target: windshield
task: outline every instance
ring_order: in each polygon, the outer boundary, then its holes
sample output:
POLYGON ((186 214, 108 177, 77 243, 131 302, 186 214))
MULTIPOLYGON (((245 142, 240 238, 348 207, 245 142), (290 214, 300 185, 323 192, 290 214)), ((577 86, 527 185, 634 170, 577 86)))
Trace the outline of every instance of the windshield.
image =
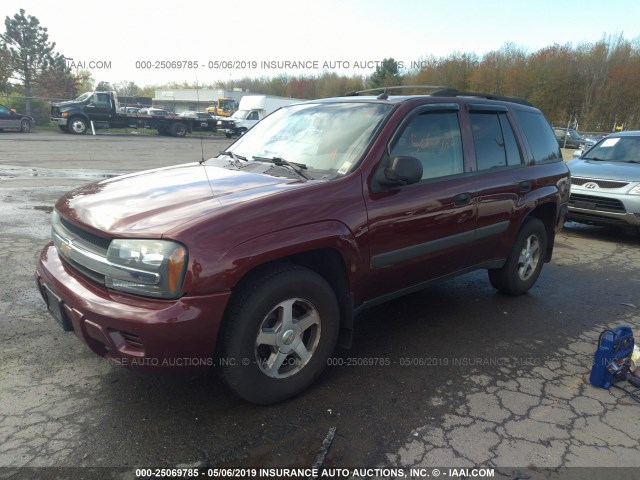
POLYGON ((226 110, 229 109, 233 109, 237 107, 237 103, 235 100, 227 99, 219 99, 218 101, 221 108, 226 110))
POLYGON ((317 170, 341 174, 345 174, 362 156, 376 128, 392 108, 392 105, 376 103, 321 103, 296 105, 280 109, 257 124, 227 150, 234 154, 250 160, 256 157, 267 158, 277 158, 303 165, 310 170, 317 170))
POLYGON ((640 162, 640 136, 636 137, 620 137, 606 138, 587 152, 583 158, 585 159, 602 160, 620 162, 628 162, 633 163, 640 162))
POLYGON ((239 110, 235 112, 230 116, 233 118, 245 119, 246 117, 249 112, 249 110, 239 110))
POLYGON ((88 99, 92 96, 93 93, 91 92, 86 92, 75 99, 75 101, 80 102, 84 101, 88 99))
POLYGON ((569 136, 577 140, 580 140, 581 138, 581 137, 577 131, 573 130, 569 130, 569 136))

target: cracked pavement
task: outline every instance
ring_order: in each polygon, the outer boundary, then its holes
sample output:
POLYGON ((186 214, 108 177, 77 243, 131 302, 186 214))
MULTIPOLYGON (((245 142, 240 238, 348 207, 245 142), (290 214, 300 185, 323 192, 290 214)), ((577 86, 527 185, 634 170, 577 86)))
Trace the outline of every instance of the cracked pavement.
MULTIPOLYGON (((36 257, 49 238, 49 211, 61 193, 94 177, 114 173, 82 161, 88 150, 90 159, 103 152, 114 172, 129 169, 128 158, 144 150, 140 169, 173 164, 185 139, 163 139, 156 147, 152 139, 79 138, 55 133, 36 133, 23 137, 2 134, 0 149, 9 150, 0 177, 0 197, 3 207, 0 234, 0 437, 0 479, 9 475, 4 467, 125 467, 169 467, 200 464, 239 467, 310 467, 328 430, 336 426, 336 434, 325 461, 327 467, 454 467, 539 468, 609 466, 640 467, 640 406, 616 388, 608 391, 590 386, 588 376, 599 333, 606 327, 629 324, 640 338, 640 237, 612 230, 568 224, 558 238, 553 258, 530 293, 518 299, 494 293, 482 271, 466 275, 364 312, 357 321, 353 350, 335 352, 336 366, 330 365, 317 383, 300 397, 279 405, 258 407, 240 402, 214 377, 188 378, 145 375, 112 366, 87 350, 73 334, 65 334, 49 315, 32 279, 36 257), (384 358, 384 366, 348 365, 349 360, 384 358), (47 173, 34 177, 31 168, 47 173)), ((216 151, 224 146, 211 141, 205 148, 216 151)), ((200 145, 192 140, 188 146, 199 155, 200 145)))
MULTIPOLYGON (((640 405, 624 392, 614 388, 607 390, 590 386, 589 375, 598 336, 604 328, 600 326, 584 332, 549 357, 528 369, 517 365, 519 358, 513 358, 488 375, 473 368, 456 382, 467 386, 463 399, 453 388, 443 388, 436 391, 439 403, 447 403, 449 411, 433 421, 414 429, 400 449, 386 454, 386 464, 402 467, 430 467, 436 465, 464 467, 490 466, 501 467, 601 467, 640 466, 640 405)), ((639 270, 640 254, 631 235, 628 245, 604 241, 591 244, 587 249, 576 232, 590 228, 571 223, 560 236, 554 262, 558 266, 569 266, 579 263, 597 273, 605 262, 619 273, 627 272, 637 294, 640 284, 639 270)), ((620 304, 629 307, 629 313, 605 326, 630 325, 635 332, 640 332, 640 317, 637 313, 637 296, 620 304)), ((621 381, 621 385, 632 391, 636 388, 621 381)), ((455 381, 449 380, 446 387, 452 387, 455 381)), ((601 281, 610 281, 605 275, 601 281)))

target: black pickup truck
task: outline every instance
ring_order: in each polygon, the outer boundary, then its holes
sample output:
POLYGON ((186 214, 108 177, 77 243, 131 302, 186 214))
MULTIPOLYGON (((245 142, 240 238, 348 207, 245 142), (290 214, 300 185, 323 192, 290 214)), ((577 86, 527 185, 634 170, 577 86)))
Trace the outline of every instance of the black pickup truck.
MULTIPOLYGON (((119 111, 118 99, 115 92, 86 92, 74 100, 55 104, 51 108, 51 120, 57 124, 61 131, 66 133, 83 134, 88 131, 92 121, 95 128, 152 128, 158 130, 159 135, 176 136, 181 137, 192 131, 194 119, 175 115, 159 116, 134 113, 123 113, 119 111)), ((216 122, 211 118, 210 126, 213 131, 216 127, 216 122)), ((198 126, 201 126, 201 121, 197 120, 198 126)))

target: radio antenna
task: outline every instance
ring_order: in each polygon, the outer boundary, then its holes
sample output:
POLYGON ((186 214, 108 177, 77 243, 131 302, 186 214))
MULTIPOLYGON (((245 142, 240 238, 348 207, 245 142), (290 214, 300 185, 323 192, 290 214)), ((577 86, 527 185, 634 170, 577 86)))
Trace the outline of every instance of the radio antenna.
MULTIPOLYGON (((196 91, 197 99, 196 118, 196 122, 198 119, 198 112, 200 111, 199 90, 199 84, 197 76, 196 77, 196 91)), ((204 158, 204 153, 203 140, 202 135, 200 135, 201 151, 201 159, 200 163, 204 163, 205 159, 204 158)))

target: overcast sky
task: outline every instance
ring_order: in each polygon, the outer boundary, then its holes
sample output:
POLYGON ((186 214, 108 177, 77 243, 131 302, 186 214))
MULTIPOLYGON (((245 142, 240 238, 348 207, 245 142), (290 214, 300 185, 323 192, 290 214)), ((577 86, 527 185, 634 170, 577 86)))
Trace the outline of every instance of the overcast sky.
POLYGON ((557 0, 518 1, 514 0, 353 0, 333 0, 309 2, 282 0, 200 1, 167 2, 143 0, 116 0, 82 3, 60 0, 22 0, 15 2, 4 0, 0 4, 0 17, 12 16, 22 8, 49 30, 50 40, 56 42, 56 50, 72 60, 71 66, 88 68, 96 81, 133 81, 142 86, 170 81, 207 83, 250 76, 321 73, 325 62, 334 62, 326 69, 348 74, 369 75, 376 62, 392 56, 406 67, 430 55, 445 56, 454 52, 474 52, 479 55, 499 48, 509 41, 532 52, 555 43, 576 45, 601 39, 603 35, 623 34, 629 40, 640 39, 640 2, 623 0, 613 2, 557 0), (304 62, 300 70, 283 69, 284 61, 304 62), (166 68, 160 61, 186 62, 182 68, 166 68), (265 70, 263 62, 274 66, 265 70))

